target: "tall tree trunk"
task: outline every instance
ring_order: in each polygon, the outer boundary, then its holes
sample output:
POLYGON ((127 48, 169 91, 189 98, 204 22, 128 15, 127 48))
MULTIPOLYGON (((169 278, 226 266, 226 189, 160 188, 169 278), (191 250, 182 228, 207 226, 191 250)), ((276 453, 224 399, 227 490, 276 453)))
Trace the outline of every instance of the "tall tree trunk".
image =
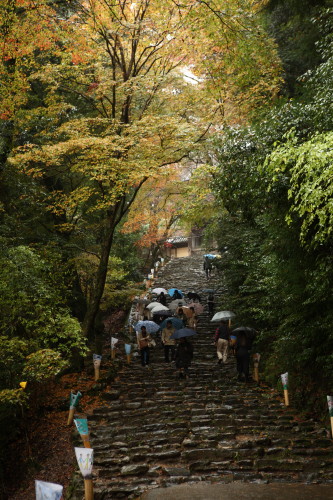
POLYGON ((89 301, 83 323, 83 332, 86 337, 91 337, 94 331, 94 325, 97 314, 98 314, 100 302, 104 291, 108 267, 109 257, 113 241, 115 229, 117 224, 115 214, 114 212, 108 218, 101 247, 100 261, 97 269, 93 291, 89 301))
POLYGON ((108 212, 103 235, 103 240, 101 244, 101 251, 99 265, 96 274, 94 288, 88 304, 87 309, 83 323, 83 332, 86 337, 91 336, 94 331, 94 326, 96 317, 99 311, 100 302, 103 295, 106 280, 109 258, 113 242, 115 230, 117 226, 128 211, 135 199, 141 187, 147 179, 145 176, 138 184, 130 195, 123 194, 112 208, 108 212))

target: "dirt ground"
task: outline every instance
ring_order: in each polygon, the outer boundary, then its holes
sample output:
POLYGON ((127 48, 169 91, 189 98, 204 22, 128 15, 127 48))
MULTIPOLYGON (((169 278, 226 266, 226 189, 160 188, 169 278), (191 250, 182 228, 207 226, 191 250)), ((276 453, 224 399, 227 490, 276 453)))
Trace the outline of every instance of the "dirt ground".
MULTIPOLYGON (((5 488, 6 492, 2 497, 0 491, 0 500, 35 500, 35 479, 60 484, 64 487, 64 496, 68 489, 74 472, 78 469, 75 455, 74 446, 83 447, 83 444, 74 424, 67 426, 69 410, 70 392, 76 393, 80 391, 83 395, 76 414, 83 417, 91 415, 96 407, 105 406, 105 400, 100 399, 99 392, 92 389, 96 386, 91 355, 91 363, 81 372, 64 375, 58 382, 50 384, 44 397, 42 407, 37 411, 32 408, 25 413, 19 437, 8 447, 5 480, 5 488)), ((103 350, 103 361, 101 367, 101 378, 111 367, 109 338, 107 338, 103 350)), ((116 313, 112 321, 114 331, 118 331, 123 321, 123 315, 116 313)), ((125 357, 125 353, 120 352, 117 357, 125 357)))
MULTIPOLYGON (((65 492, 77 467, 74 449, 74 445, 83 446, 81 439, 75 428, 75 423, 67 427, 67 422, 69 410, 69 397, 71 390, 75 393, 79 390, 84 396, 95 384, 94 378, 83 372, 79 374, 66 375, 57 383, 53 384, 43 406, 37 414, 31 411, 26 413, 23 431, 19 438, 8 448, 8 457, 6 477, 6 500, 35 500, 35 479, 57 483, 63 485, 65 492)), ((102 404, 98 396, 92 397, 88 396, 81 399, 78 414, 82 416, 89 416, 95 408, 102 404)))

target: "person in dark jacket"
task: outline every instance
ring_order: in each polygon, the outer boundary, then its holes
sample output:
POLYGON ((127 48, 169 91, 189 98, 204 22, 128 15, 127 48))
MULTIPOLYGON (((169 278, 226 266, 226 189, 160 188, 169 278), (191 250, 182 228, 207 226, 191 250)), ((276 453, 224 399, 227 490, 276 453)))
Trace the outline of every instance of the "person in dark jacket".
POLYGON ((256 330, 249 328, 245 330, 237 331, 235 349, 237 366, 238 376, 238 381, 244 381, 244 379, 247 383, 250 379, 249 371, 250 361, 250 353, 252 346, 254 340, 256 335, 256 330))
POLYGON ((215 335, 214 340, 217 350, 218 364, 225 363, 227 359, 228 355, 228 350, 230 338, 230 331, 227 320, 221 320, 220 325, 217 329, 215 335))
POLYGON ((207 300, 208 310, 209 314, 213 315, 214 313, 214 296, 211 292, 208 296, 207 300))
POLYGON ((193 358, 193 347, 191 343, 187 341, 185 337, 179 339, 179 342, 176 351, 175 357, 176 367, 178 370, 179 378, 188 378, 188 370, 190 365, 193 358))
POLYGON ((187 296, 192 302, 192 299, 195 303, 197 300, 200 304, 201 303, 201 299, 200 295, 195 292, 189 292, 187 295, 187 296))
POLYGON ((166 306, 167 301, 164 292, 161 292, 158 299, 161 304, 165 306, 166 306))
POLYGON ((248 340, 245 332, 240 332, 236 338, 236 347, 235 347, 237 367, 238 376, 238 380, 241 381, 245 379, 246 382, 249 381, 249 375, 250 353, 250 348, 248 340))
POLYGON ((211 260, 207 257, 205 257, 204 264, 203 263, 203 268, 206 274, 207 280, 210 277, 212 269, 212 265, 211 260))
POLYGON ((176 289, 172 296, 173 300, 178 300, 182 299, 182 296, 178 290, 176 289))

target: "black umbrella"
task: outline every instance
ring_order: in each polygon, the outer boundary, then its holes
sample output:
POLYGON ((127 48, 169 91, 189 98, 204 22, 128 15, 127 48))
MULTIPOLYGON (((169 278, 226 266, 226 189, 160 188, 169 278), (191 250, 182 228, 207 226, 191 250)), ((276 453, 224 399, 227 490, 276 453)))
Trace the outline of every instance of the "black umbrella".
POLYGON ((183 329, 176 330, 173 335, 171 335, 170 339, 178 339, 195 335, 197 335, 197 332, 192 329, 188 328, 181 328, 183 329))
POLYGON ((242 326, 241 326, 237 328, 233 330, 232 329, 232 334, 233 334, 237 337, 241 335, 245 335, 245 336, 248 340, 251 346, 256 336, 257 332, 256 330, 250 327, 242 326))
POLYGON ((153 311, 153 316, 172 316, 172 312, 169 310, 158 310, 157 312, 153 311))

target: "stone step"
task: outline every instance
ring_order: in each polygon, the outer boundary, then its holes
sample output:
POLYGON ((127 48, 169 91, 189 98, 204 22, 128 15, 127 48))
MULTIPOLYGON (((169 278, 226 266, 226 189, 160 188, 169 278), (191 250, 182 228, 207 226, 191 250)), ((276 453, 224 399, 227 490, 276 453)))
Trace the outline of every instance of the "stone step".
MULTIPOLYGON (((297 482, 333 482, 333 447, 320 424, 300 417, 292 409, 283 407, 281 395, 267 388, 236 382, 236 363, 231 353, 225 366, 218 365, 213 339, 216 326, 206 309, 198 318, 197 336, 193 337, 194 356, 189 379, 178 379, 174 363, 164 363, 164 351, 157 335, 157 347, 151 350, 151 364, 149 369, 141 367, 139 357, 133 356, 132 363, 121 370, 118 382, 113 382, 106 392, 111 400, 102 408, 97 408, 89 419, 92 446, 95 454, 94 465, 95 499, 138 498, 145 490, 185 483, 191 484, 204 481, 226 483, 237 481, 252 482, 282 481, 297 482)), ((204 304, 208 296, 200 290, 221 287, 215 295, 216 310, 223 309, 226 291, 219 281, 223 279, 216 274, 207 280, 202 267, 202 255, 191 258, 173 259, 160 271, 153 287, 179 288, 185 292, 196 291, 201 295, 204 304)))

